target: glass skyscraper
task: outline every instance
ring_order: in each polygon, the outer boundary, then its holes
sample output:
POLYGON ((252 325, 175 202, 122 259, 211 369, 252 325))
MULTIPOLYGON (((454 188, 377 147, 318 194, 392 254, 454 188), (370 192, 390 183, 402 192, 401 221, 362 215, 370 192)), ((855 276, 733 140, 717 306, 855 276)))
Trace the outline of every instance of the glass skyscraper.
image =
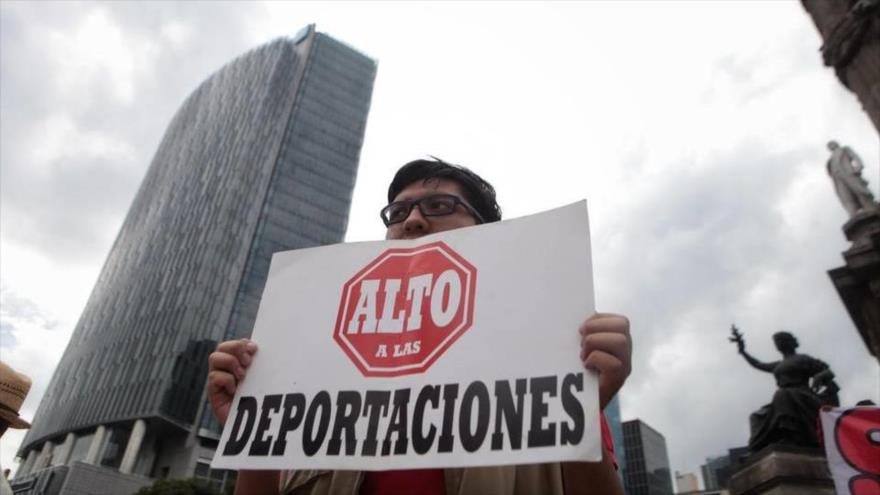
POLYGON ((626 464, 626 468, 623 474, 625 488, 627 495, 673 495, 673 491, 670 466, 665 439, 660 433, 642 421, 637 419, 623 422, 623 429, 626 464))
POLYGON ((220 432, 206 405, 204 390, 208 356, 220 341, 250 335, 273 252, 343 241, 376 72, 376 61, 309 26, 291 39, 280 39, 240 56, 209 77, 187 98, 170 124, 131 207, 19 452, 24 460, 13 484, 24 493, 129 493, 159 477, 204 477, 222 484, 228 474, 207 469, 220 432))

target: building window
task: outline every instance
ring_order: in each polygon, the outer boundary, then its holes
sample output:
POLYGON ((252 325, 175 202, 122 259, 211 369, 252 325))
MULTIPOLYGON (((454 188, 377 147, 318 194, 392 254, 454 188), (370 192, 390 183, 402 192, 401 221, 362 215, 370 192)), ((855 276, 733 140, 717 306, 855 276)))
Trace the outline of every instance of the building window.
POLYGON ((210 460, 201 458, 197 462, 194 474, 194 478, 206 481, 213 487, 223 493, 231 492, 234 488, 237 476, 237 471, 213 469, 210 468, 210 460))
POLYGON ((74 442, 68 462, 70 464, 77 461, 83 461, 86 457, 89 448, 94 438, 94 432, 75 437, 74 442))
POLYGON ((116 468, 120 466, 130 434, 129 430, 121 428, 111 428, 109 437, 103 451, 101 458, 100 465, 105 467, 116 468))

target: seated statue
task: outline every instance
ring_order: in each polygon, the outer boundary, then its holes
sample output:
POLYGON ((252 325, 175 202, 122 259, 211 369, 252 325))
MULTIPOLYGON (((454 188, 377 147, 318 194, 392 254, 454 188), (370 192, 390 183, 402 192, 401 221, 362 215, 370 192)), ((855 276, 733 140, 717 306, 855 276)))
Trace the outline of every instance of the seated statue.
POLYGON ((744 336, 732 325, 730 341, 735 342, 739 352, 751 366, 759 370, 774 374, 778 388, 771 402, 750 415, 751 436, 748 445, 750 452, 754 453, 771 444, 780 444, 807 447, 818 447, 817 424, 819 409, 824 405, 839 406, 837 393, 840 389, 834 381, 834 376, 827 364, 808 355, 795 353, 799 342, 790 332, 778 332, 773 335, 774 343, 783 356, 781 360, 768 363, 760 362, 745 351, 744 336))

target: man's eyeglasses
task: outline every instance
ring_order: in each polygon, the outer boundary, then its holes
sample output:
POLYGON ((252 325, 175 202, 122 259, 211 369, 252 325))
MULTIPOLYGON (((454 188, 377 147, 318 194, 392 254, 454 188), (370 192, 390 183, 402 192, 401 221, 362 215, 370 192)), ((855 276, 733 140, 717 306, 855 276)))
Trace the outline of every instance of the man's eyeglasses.
POLYGON ((380 213, 382 219, 386 227, 398 223, 403 222, 409 215, 413 207, 417 206, 423 216, 440 216, 453 214, 457 205, 461 205, 476 219, 478 224, 486 223, 481 215, 472 207, 456 196, 447 194, 435 194, 418 199, 393 202, 382 209, 380 213))

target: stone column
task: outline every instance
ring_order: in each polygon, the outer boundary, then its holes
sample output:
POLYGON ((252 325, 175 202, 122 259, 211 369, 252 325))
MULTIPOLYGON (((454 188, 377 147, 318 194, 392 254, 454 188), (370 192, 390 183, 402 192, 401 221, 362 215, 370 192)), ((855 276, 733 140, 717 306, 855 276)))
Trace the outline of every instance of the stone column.
POLYGON ((106 428, 103 424, 97 427, 97 428, 86 456, 84 462, 91 464, 97 464, 99 460, 99 456, 103 447, 106 434, 106 428))
POLYGON ((120 473, 131 473, 134 467, 142 443, 146 433, 146 422, 142 419, 137 419, 134 425, 127 444, 119 469, 120 473))
POLYGON ((36 449, 31 449, 28 454, 24 462, 20 466, 18 471, 16 474, 16 478, 25 476, 29 474, 33 468, 37 457, 37 453, 36 449))
POLYGON ((828 271, 829 275, 868 351, 880 362, 880 306, 878 302, 880 298, 880 207, 858 212, 843 227, 846 238, 853 243, 843 254, 845 265, 828 271))
POLYGON ((33 470, 37 471, 47 467, 51 458, 53 447, 52 442, 47 440, 43 443, 42 449, 35 463, 33 470))
POLYGON ((69 432, 66 436, 64 443, 56 448, 53 461, 53 465, 66 465, 71 455, 76 436, 73 432, 69 432))
POLYGON ((819 0, 800 0, 811 17, 823 40, 822 53, 825 65, 833 67, 841 83, 855 94, 876 129, 880 132, 880 2, 857 2, 863 7, 855 9, 855 2, 819 0))

